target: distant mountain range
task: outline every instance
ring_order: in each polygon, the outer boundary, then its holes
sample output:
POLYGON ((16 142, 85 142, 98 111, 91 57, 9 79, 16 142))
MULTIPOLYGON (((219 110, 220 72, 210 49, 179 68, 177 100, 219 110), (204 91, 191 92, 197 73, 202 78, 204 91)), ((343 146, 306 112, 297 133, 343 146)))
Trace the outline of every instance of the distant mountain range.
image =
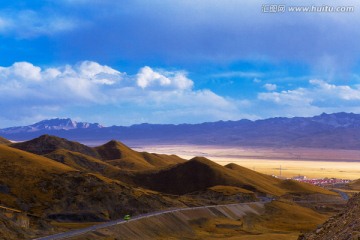
POLYGON ((0 131, 3 132, 10 134, 25 133, 35 132, 42 131, 50 131, 63 130, 84 129, 88 129, 103 128, 103 126, 97 123, 76 122, 69 118, 64 119, 56 118, 54 119, 41 121, 32 125, 27 126, 13 127, 2 129, 0 131))
POLYGON ((22 141, 31 139, 44 134, 50 134, 88 144, 94 145, 108 141, 112 139, 120 140, 125 143, 132 146, 166 144, 222 145, 231 146, 251 146, 274 147, 303 147, 326 148, 349 149, 360 149, 360 114, 348 113, 338 113, 328 114, 324 113, 315 117, 273 118, 253 121, 249 120, 208 122, 199 124, 181 124, 177 125, 169 124, 140 124, 127 127, 123 126, 117 126, 105 127, 97 123, 90 123, 76 122, 69 119, 54 119, 42 121, 29 126, 15 127, 0 129, 0 136, 15 141, 22 141))

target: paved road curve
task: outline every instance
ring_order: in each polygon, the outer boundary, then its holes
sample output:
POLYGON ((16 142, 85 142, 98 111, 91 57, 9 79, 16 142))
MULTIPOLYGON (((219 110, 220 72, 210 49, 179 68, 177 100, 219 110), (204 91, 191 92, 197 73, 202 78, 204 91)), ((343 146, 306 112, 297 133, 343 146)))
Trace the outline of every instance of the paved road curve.
POLYGON ((349 197, 345 192, 338 190, 333 189, 331 190, 337 193, 346 201, 350 200, 349 199, 349 197))
POLYGON ((122 224, 126 222, 136 221, 137 220, 149 217, 151 217, 166 213, 175 212, 183 210, 187 210, 200 209, 214 207, 228 206, 239 205, 244 205, 256 203, 266 203, 271 201, 271 199, 264 199, 263 201, 257 202, 240 203, 236 204, 216 205, 206 206, 187 208, 180 208, 161 211, 139 215, 135 217, 128 221, 121 219, 116 220, 100 224, 85 228, 66 232, 44 237, 33 239, 36 240, 53 240, 64 239, 76 236, 100 229, 119 224, 122 224))

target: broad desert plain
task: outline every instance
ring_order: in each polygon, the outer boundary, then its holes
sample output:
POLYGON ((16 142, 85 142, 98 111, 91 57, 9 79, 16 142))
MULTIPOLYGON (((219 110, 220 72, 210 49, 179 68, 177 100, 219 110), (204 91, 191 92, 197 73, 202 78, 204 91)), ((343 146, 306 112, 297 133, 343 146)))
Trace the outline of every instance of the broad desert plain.
POLYGON ((132 147, 139 151, 144 151, 168 154, 175 154, 186 159, 190 159, 195 156, 204 156, 222 165, 233 163, 255 170, 262 173, 284 177, 305 176, 309 178, 331 178, 358 179, 360 175, 360 150, 325 149, 307 148, 272 148, 242 147, 191 145, 166 145, 150 146, 132 147))

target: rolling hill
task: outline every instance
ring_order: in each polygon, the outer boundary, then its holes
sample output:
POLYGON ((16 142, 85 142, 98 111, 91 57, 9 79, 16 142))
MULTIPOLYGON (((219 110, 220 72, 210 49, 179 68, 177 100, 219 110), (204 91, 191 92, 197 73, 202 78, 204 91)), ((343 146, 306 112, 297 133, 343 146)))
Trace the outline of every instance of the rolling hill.
POLYGON ((11 144, 12 147, 36 154, 41 155, 47 154, 55 151, 59 149, 63 149, 84 154, 93 157, 98 157, 98 153, 93 149, 85 145, 75 142, 66 140, 66 139, 48 135, 43 135, 39 137, 25 142, 11 144))
POLYGON ((156 171, 141 173, 137 175, 136 183, 144 187, 154 190, 171 194, 186 194, 202 190, 219 185, 224 186, 232 186, 258 193, 267 194, 278 196, 290 193, 314 194, 318 193, 322 194, 335 195, 334 193, 308 184, 287 180, 286 181, 274 178, 239 166, 235 164, 230 164, 225 167, 215 163, 203 157, 196 157, 186 162, 156 171))
POLYGON ((103 161, 93 157, 84 154, 63 149, 58 149, 50 153, 43 155, 46 157, 56 161, 62 163, 75 169, 80 171, 94 173, 99 173, 105 176, 111 177, 114 176, 121 171, 120 169, 103 161))
POLYGON ((25 142, 11 144, 12 147, 36 154, 46 156, 52 159, 73 167, 79 170, 84 170, 104 173, 112 168, 111 172, 116 172, 116 170, 135 170, 139 171, 144 170, 148 170, 159 167, 163 167, 179 163, 186 161, 174 155, 159 154, 135 151, 118 141, 112 140, 105 144, 98 147, 93 148, 79 143, 54 136, 47 135, 43 135, 39 137, 25 142))
POLYGON ((211 190, 210 188, 215 186, 230 187, 236 187, 243 191, 250 191, 254 193, 269 194, 277 196, 294 193, 311 194, 316 193, 334 195, 334 193, 308 184, 290 180, 282 180, 263 174, 248 169, 235 164, 230 164, 222 166, 202 157, 196 157, 187 161, 176 156, 135 151, 120 142, 113 140, 103 145, 93 148, 55 136, 44 135, 40 137, 26 142, 9 145, 32 153, 43 154, 43 156, 70 167, 74 170, 90 174, 97 174, 133 185, 165 193, 179 195, 188 194, 193 192, 211 190))
POLYGON ((184 205, 176 200, 165 197, 155 192, 139 188, 134 188, 118 180, 107 178, 99 174, 82 172, 58 162, 42 156, 37 155, 0 144, 0 204, 19 209, 46 218, 75 220, 83 219, 83 221, 98 221, 117 218, 125 214, 133 214, 151 211, 168 207, 179 206, 184 205))
POLYGON ((164 167, 166 166, 184 162, 185 160, 175 155, 155 154, 156 153, 138 152, 133 150, 128 147, 120 142, 113 140, 105 144, 94 149, 99 153, 101 159, 110 164, 118 167, 122 169, 133 170, 148 170, 160 167, 164 167))
MULTIPOLYGON (((187 161, 176 156, 142 152, 135 151, 120 142, 113 140, 103 145, 94 148, 53 136, 45 135, 27 142, 0 145, 0 205, 15 208, 43 219, 50 221, 78 223, 104 221, 121 217, 127 214, 135 215, 170 208, 257 201, 257 197, 270 197, 277 196, 292 200, 292 197, 320 195, 332 198, 336 193, 311 185, 290 180, 282 180, 233 164, 222 166, 203 157, 196 157, 187 161)), ((17 229, 7 222, 3 222, 8 226, 4 231, 9 239, 13 236, 22 236, 27 237, 28 232, 17 229)), ((277 214, 276 209, 291 209, 291 204, 285 203, 270 209, 268 215, 274 213, 274 217, 285 219, 284 210, 277 214)), ((264 226, 268 224, 269 229, 273 228, 270 219, 254 219, 255 223, 264 226)), ((317 222, 321 218, 308 218, 313 222, 317 222)), ((304 220, 309 214, 304 211, 304 216, 300 214, 304 220)), ((293 232, 299 228, 288 228, 293 232)), ((0 224, 3 220, 0 213, 0 224)), ((306 225, 305 230, 310 226, 306 225)))

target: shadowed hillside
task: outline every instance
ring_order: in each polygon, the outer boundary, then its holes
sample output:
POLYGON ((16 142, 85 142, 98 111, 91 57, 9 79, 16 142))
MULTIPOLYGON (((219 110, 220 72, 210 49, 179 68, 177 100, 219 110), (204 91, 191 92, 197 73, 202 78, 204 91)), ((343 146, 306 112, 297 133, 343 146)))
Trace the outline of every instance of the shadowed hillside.
POLYGON ((233 164, 227 165, 227 167, 222 166, 202 157, 196 157, 184 163, 158 171, 151 172, 138 175, 136 180, 138 184, 151 189, 162 192, 174 194, 184 194, 202 190, 218 185, 229 186, 233 186, 248 190, 253 192, 269 194, 280 196, 291 192, 304 193, 320 193, 334 195, 334 193, 321 188, 302 183, 294 182, 289 182, 277 179, 233 164))
POLYGON ((73 168, 81 171, 88 172, 99 173, 105 176, 109 176, 110 177, 115 175, 122 170, 103 161, 93 157, 77 152, 70 151, 63 149, 58 149, 53 152, 49 153, 44 156, 56 161, 64 164, 73 168))
POLYGON ((101 146, 95 148, 103 160, 112 165, 120 167, 121 169, 136 170, 148 170, 152 169, 156 167, 162 167, 179 163, 186 161, 174 155, 155 154, 144 152, 138 152, 131 149, 125 145, 119 142, 113 140, 101 146))
POLYGON ((75 142, 66 140, 66 139, 48 135, 43 135, 39 137, 25 142, 11 144, 12 147, 17 148, 22 150, 40 155, 48 154, 59 149, 63 149, 75 152, 83 153, 83 154, 94 157, 98 157, 97 152, 93 149, 85 145, 75 142))

